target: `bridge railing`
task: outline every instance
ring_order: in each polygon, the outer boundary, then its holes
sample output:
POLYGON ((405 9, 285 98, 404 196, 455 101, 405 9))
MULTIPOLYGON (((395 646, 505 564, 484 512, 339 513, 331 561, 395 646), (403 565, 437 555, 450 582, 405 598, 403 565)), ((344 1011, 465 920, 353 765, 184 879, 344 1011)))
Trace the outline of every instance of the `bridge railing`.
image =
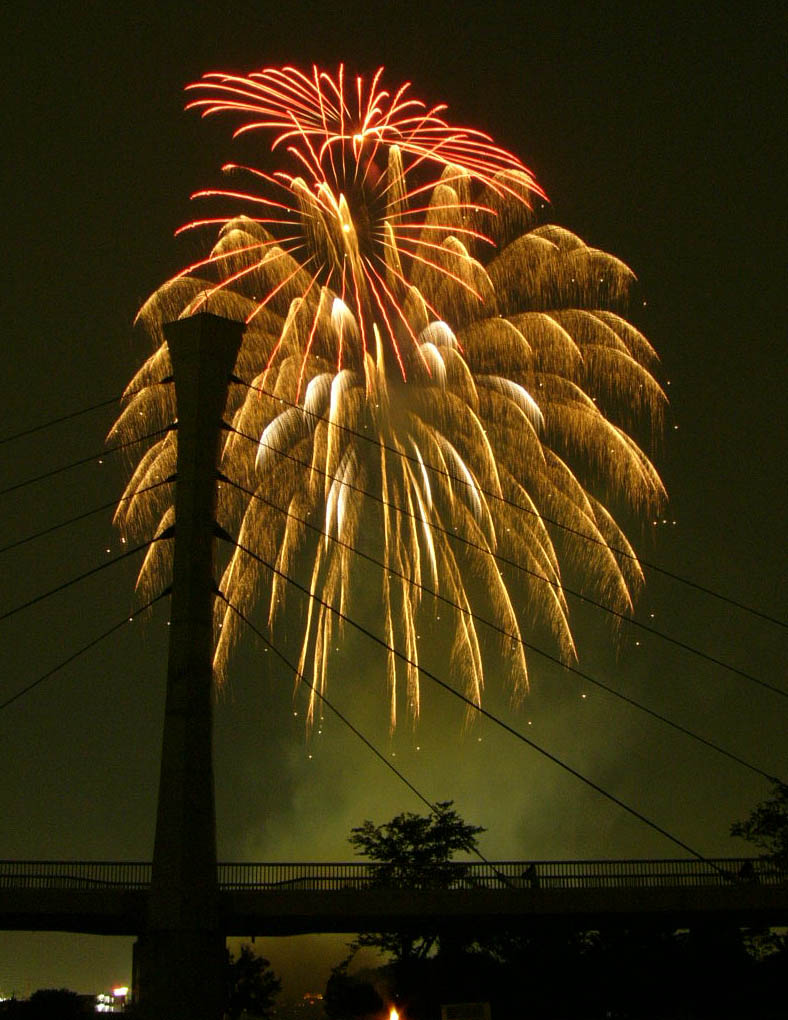
POLYGON ((151 867, 150 862, 70 861, 6 861, 0 861, 0 888, 51 889, 55 888, 82 889, 99 888, 144 889, 150 887, 151 867))
MULTIPOLYGON (((431 888, 480 889, 539 888, 550 889, 612 888, 707 887, 755 883, 768 886, 788 885, 788 872, 767 861, 755 858, 722 858, 699 861, 694 859, 557 861, 453 862, 435 867, 397 867, 358 862, 330 863, 220 863, 217 870, 220 887, 227 891, 274 891, 303 890, 324 891, 348 889, 391 888, 427 889, 431 888)), ((149 862, 0 861, 0 888, 147 889, 151 883, 151 866, 149 862)))
POLYGON ((702 861, 690 859, 565 861, 453 862, 435 867, 406 866, 402 868, 366 863, 227 863, 219 865, 219 885, 226 890, 280 890, 291 889, 326 890, 392 887, 403 888, 547 888, 551 889, 728 886, 732 884, 754 882, 765 885, 779 885, 788 882, 788 872, 757 858, 725 858, 702 861))

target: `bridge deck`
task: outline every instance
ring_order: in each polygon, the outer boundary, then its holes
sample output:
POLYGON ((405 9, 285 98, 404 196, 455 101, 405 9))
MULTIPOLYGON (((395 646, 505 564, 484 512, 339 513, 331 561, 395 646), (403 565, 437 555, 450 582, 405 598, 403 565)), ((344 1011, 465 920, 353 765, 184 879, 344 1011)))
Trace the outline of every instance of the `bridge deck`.
MULTIPOLYGON (((640 923, 678 926, 724 922, 745 925, 784 925, 788 923, 788 873, 758 859, 736 858, 699 861, 689 859, 454 863, 435 869, 395 869, 363 863, 220 864, 218 873, 225 930, 228 935, 263 935, 422 928, 448 923, 474 931, 521 928, 549 923, 580 927, 640 923)), ((137 934, 144 932, 151 865, 139 862, 0 861, 0 930, 55 930, 105 934, 137 934)))

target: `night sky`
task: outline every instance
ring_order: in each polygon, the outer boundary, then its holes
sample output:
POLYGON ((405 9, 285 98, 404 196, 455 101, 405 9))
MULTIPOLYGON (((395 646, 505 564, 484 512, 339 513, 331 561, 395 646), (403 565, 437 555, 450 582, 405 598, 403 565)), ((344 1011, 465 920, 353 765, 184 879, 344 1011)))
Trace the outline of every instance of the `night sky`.
MULTIPOLYGON (((429 104, 446 101, 454 118, 485 129, 529 164, 552 201, 554 220, 631 265, 641 284, 632 318, 660 352, 672 406, 657 463, 672 499, 663 520, 630 533, 644 560, 785 620, 786 383, 785 28, 777 4, 695 6, 514 3, 492 15, 483 4, 318 3, 28 3, 4 8, 4 346, 0 438, 119 395, 149 348, 131 320, 148 293, 194 257, 192 243, 171 235, 193 213, 189 193, 219 181, 218 167, 234 156, 230 120, 183 113, 183 86, 208 70, 244 71, 287 63, 371 72, 383 64, 390 84, 407 79, 429 104)), ((166 604, 128 625, 0 712, 0 858, 150 859, 152 847, 166 660, 166 604)), ((488 827, 481 848, 494 859, 677 856, 678 848, 486 722, 465 728, 463 707, 428 688, 421 721, 389 733, 384 672, 378 651, 353 636, 344 644, 329 695, 431 800, 453 800, 466 820, 488 827)), ((220 860, 346 860, 350 826, 422 806, 340 723, 330 719, 309 741, 287 671, 260 667, 261 648, 251 635, 234 664, 216 715, 216 763, 220 860)), ((485 706, 707 856, 748 852, 727 830, 769 791, 767 781, 532 655, 530 695, 515 709, 494 675, 488 675, 485 706)), ((786 699, 653 636, 577 612, 582 669, 769 772, 787 777, 786 699)), ((117 455, 98 458, 117 407, 111 406, 0 447, 2 488, 87 457, 90 463, 0 497, 3 546, 118 497, 125 475, 117 455)), ((1 702, 121 620, 134 608, 134 566, 127 561, 2 622, 1 702)), ((732 666, 785 689, 786 630, 650 571, 637 618, 732 666)), ((58 985, 94 992, 130 978, 130 940, 0 933, 0 995, 58 985)), ((106 511, 0 555, 2 612, 26 601, 123 551, 106 511)), ((295 990, 325 983, 306 955, 325 953, 318 939, 259 944, 295 990)), ((330 963, 341 960, 341 938, 331 941, 330 963)))

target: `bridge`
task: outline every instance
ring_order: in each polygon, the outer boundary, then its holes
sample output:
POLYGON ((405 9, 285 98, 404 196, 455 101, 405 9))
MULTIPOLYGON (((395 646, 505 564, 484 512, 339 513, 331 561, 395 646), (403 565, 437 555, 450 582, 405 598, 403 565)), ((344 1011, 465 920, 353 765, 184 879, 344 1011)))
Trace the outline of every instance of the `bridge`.
MULTIPOLYGON (((651 926, 674 928, 723 923, 751 926, 788 924, 788 871, 760 858, 556 861, 450 863, 437 869, 408 867, 407 874, 371 863, 219 863, 220 923, 226 936, 266 936, 373 930, 430 930, 449 924, 475 932, 569 926, 578 930, 615 926, 651 926)), ((53 930, 109 935, 140 935, 146 931, 152 864, 140 862, 0 861, 0 928, 7 930, 53 930)))
MULTIPOLYGON (((178 454, 167 690, 154 862, 0 861, 0 929, 140 936, 134 962, 146 1016, 161 1016, 158 1004, 179 1002, 179 1020, 216 1020, 220 1015, 225 936, 280 935, 328 932, 435 930, 540 930, 552 924, 585 930, 611 926, 788 925, 787 873, 756 859, 556 861, 466 863, 400 874, 363 863, 217 864, 211 740, 213 705, 212 636, 217 453, 226 389, 240 340, 240 325, 210 316, 194 316, 168 325, 166 332, 173 367, 178 413, 178 454), (203 391, 211 379, 215 384, 209 408, 203 391)), ((692 849, 508 725, 502 727, 691 854, 692 849)), ((626 696, 624 700, 770 781, 769 773, 626 696)), ((121 622, 5 701, 0 707, 9 705, 128 622, 125 609, 121 622)), ((757 678, 676 640, 675 644, 759 684, 757 678)), ((65 588, 65 584, 7 612, 10 616, 65 588)), ((583 673, 583 680, 617 693, 583 673)), ((786 692, 766 683, 778 695, 786 692)))

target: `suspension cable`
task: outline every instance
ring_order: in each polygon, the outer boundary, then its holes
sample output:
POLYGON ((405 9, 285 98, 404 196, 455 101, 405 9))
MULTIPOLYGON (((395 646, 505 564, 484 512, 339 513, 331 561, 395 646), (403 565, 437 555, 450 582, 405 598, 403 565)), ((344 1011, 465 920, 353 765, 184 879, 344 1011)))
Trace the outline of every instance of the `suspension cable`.
POLYGON ((42 530, 0 547, 1 554, 29 543, 61 529, 104 511, 117 508, 119 503, 132 500, 138 496, 175 481, 175 475, 135 491, 132 495, 125 496, 88 511, 79 514, 42 530))
MULTIPOLYGON (((393 576, 441 602, 513 642, 523 647, 613 696, 728 758, 745 768, 771 781, 775 778, 764 770, 723 747, 605 683, 570 663, 564 662, 557 656, 525 640, 521 635, 508 631, 496 623, 474 613, 439 592, 412 579, 368 554, 318 528, 310 522, 282 510, 289 517, 393 576)), ((270 566, 250 550, 235 542, 236 547, 265 566, 270 566)), ((257 497, 276 510, 282 509, 262 497, 257 497)), ((788 697, 787 693, 774 688, 776 692, 788 697)))
MULTIPOLYGON (((725 603, 780 627, 788 629, 788 621, 782 620, 651 562, 636 556, 630 551, 612 546, 600 539, 542 514, 531 508, 510 500, 500 494, 476 484, 478 491, 488 497, 520 511, 584 540, 601 546, 622 557, 725 603)), ((420 469, 424 468, 453 482, 466 486, 470 485, 468 480, 454 475, 446 470, 389 445, 376 438, 325 417, 279 395, 234 376, 231 381, 299 411, 307 417, 327 424, 412 463, 420 469)), ((280 453, 275 447, 267 447, 280 453)), ((245 437, 257 442, 253 437, 245 437)))
POLYGON ((102 451, 80 459, 68 464, 50 470, 39 475, 14 484, 0 490, 0 496, 3 496, 32 484, 45 480, 90 462, 100 460, 105 456, 147 441, 175 430, 175 425, 169 425, 163 428, 138 438, 121 443, 109 448, 105 447, 102 451))
POLYGON ((257 559, 270 570, 291 584, 315 602, 358 631, 382 648, 464 703, 468 707, 533 749, 589 787, 698 859, 714 867, 702 854, 658 824, 552 753, 459 691, 430 671, 343 612, 311 592, 297 581, 250 552, 257 559))
POLYGON ((168 590, 161 593, 118 623, 111 627, 69 656, 47 672, 0 704, 0 710, 4 709, 37 687, 56 673, 104 640, 112 634, 126 625, 132 620, 149 609, 164 596, 170 592, 168 590))
POLYGON ((84 415, 111 405, 120 403, 122 400, 132 398, 152 386, 169 384, 172 380, 170 376, 151 383, 137 391, 127 392, 80 409, 57 417, 7 436, 0 438, 0 446, 77 418, 84 415))
MULTIPOLYGON (((603 610, 621 618, 656 636, 661 637, 686 651, 747 680, 788 698, 788 693, 745 671, 679 640, 665 635, 655 629, 630 618, 578 592, 563 588, 562 584, 549 578, 459 534, 433 523, 429 526, 434 530, 467 547, 491 557, 498 563, 512 568, 551 585, 557 590, 562 590, 603 610)), ((420 523, 419 519, 413 511, 389 502, 377 494, 361 488, 343 479, 341 484, 350 490, 370 499, 420 523)), ((269 447, 287 460, 313 471, 329 480, 337 480, 332 476, 319 468, 274 447, 269 447)), ((228 430, 251 442, 258 442, 254 438, 227 425, 228 430)), ((247 492, 242 486, 222 476, 222 480, 230 483, 247 492)))
POLYGON ((26 609, 31 607, 68 588, 134 555, 168 535, 158 536, 103 563, 23 603, 16 606, 0 615, 0 621, 7 619, 26 609))

